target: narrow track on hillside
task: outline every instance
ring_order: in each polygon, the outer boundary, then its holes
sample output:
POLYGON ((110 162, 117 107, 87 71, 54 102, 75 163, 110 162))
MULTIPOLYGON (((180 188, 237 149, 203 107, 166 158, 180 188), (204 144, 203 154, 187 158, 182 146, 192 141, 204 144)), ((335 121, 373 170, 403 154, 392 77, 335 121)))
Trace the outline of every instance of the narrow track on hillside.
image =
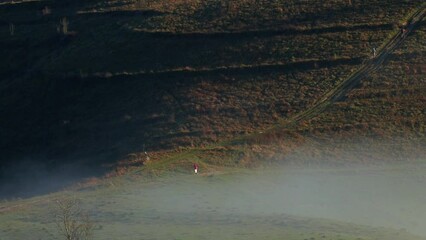
POLYGON ((426 15, 426 4, 422 4, 418 10, 412 14, 408 21, 407 20, 406 32, 399 31, 387 42, 378 50, 376 57, 368 60, 355 72, 348 78, 339 84, 323 96, 310 108, 291 117, 283 122, 284 127, 290 127, 299 122, 313 118, 321 113, 330 105, 335 102, 342 100, 345 96, 345 94, 355 87, 361 80, 380 68, 391 53, 393 51, 403 43, 407 36, 412 32, 415 27, 426 15))

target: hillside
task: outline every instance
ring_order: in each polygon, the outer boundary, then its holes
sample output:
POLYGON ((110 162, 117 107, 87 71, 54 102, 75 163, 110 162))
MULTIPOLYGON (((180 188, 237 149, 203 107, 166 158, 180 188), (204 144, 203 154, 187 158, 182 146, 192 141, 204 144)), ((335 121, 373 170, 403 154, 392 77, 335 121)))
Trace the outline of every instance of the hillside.
POLYGON ((129 158, 129 154, 147 151, 160 161, 165 154, 175 160, 194 155, 208 164, 251 166, 260 164, 259 160, 316 161, 336 157, 343 161, 357 152, 355 161, 416 159, 424 155, 425 135, 425 21, 419 19, 401 43, 391 49, 377 66, 340 96, 311 114, 304 114, 356 72, 372 62, 372 48, 383 53, 383 46, 398 35, 402 26, 412 21, 411 16, 426 9, 422 1, 379 0, 371 1, 241 1, 237 3, 225 1, 35 1, 0 5, 0 34, 2 62, 0 70, 0 139, 2 179, 12 179, 17 171, 33 180, 34 169, 50 172, 73 169, 89 176, 93 171, 83 172, 81 166, 103 172, 101 165, 129 158), (188 149, 181 157, 173 154, 188 149))

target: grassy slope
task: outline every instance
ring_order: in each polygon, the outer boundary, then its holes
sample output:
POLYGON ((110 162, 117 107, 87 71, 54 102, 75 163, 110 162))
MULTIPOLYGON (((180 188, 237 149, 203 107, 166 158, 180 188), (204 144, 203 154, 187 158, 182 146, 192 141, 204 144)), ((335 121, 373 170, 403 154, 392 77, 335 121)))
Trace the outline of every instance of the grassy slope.
POLYGON ((297 162, 301 164, 304 159, 314 159, 318 162, 328 162, 332 164, 343 165, 349 162, 402 161, 422 159, 425 153, 424 118, 424 69, 421 63, 424 58, 424 22, 421 22, 414 32, 380 69, 361 81, 359 85, 347 93, 343 100, 333 103, 323 112, 318 115, 290 126, 276 126, 265 133, 251 135, 232 142, 232 148, 226 142, 223 147, 215 147, 211 149, 191 151, 200 159, 213 159, 206 162, 212 164, 249 166, 258 164, 260 159, 279 160, 286 162, 297 162))
MULTIPOLYGON (((50 2, 53 15, 41 16, 39 11, 47 3, 30 3, 3 7, 2 23, 15 22, 16 34, 10 37, 4 28, 2 40, 11 48, 3 49, 8 63, 2 73, 5 77, 1 83, 2 99, 2 148, 6 158, 20 158, 30 156, 44 160, 57 161, 67 158, 71 160, 117 160, 129 153, 149 149, 175 149, 181 147, 206 146, 212 143, 265 130, 276 123, 308 108, 327 91, 346 78, 359 66, 361 60, 369 57, 371 47, 381 45, 393 31, 385 26, 403 23, 406 15, 418 6, 417 2, 389 2, 384 9, 380 1, 366 4, 358 2, 346 7, 346 1, 328 5, 287 4, 283 14, 270 15, 281 2, 257 9, 254 20, 247 17, 254 14, 249 1, 226 10, 239 9, 233 14, 220 15, 222 10, 211 11, 218 16, 205 15, 215 3, 187 5, 181 2, 169 5, 159 2, 153 5, 133 4, 128 3, 112 7, 101 0, 80 4, 50 2), (54 29, 61 16, 69 16, 70 29, 78 32, 76 36, 59 36, 54 29), (232 32, 244 33, 250 25, 250 32, 270 31, 272 35, 251 35, 233 36, 232 32), (112 73, 135 72, 132 76, 124 75, 108 78, 91 76, 96 71, 102 76, 112 73), (225 31, 224 35, 206 39, 202 33, 225 31), (154 27, 158 31, 175 34, 170 38, 152 33, 154 27), (294 35, 277 32, 277 29, 293 29, 294 35), (113 11, 120 13, 111 16, 98 11, 113 11), (381 24, 386 27, 372 30, 367 27, 381 24), (365 28, 354 30, 349 28, 365 24, 365 28), (148 71, 152 74, 136 74, 141 71, 148 71), (31 70, 22 74, 21 68, 31 70), (314 29, 328 29, 322 33, 314 29), (356 60, 342 63, 342 59, 356 60)), ((203 159, 210 155, 209 165, 253 165, 258 158, 279 159, 306 142, 318 147, 321 140, 333 141, 335 145, 347 146, 346 141, 363 136, 376 137, 390 128, 394 129, 411 124, 402 131, 408 135, 416 135, 413 142, 421 146, 424 125, 421 101, 422 74, 411 72, 413 81, 419 81, 420 88, 415 91, 418 106, 411 108, 418 113, 405 112, 402 104, 398 108, 408 115, 402 122, 395 117, 392 124, 377 118, 385 115, 382 102, 390 101, 373 92, 373 98, 363 100, 367 107, 358 107, 360 100, 353 100, 337 103, 321 116, 296 127, 296 131, 286 130, 253 135, 235 146, 214 149, 210 147, 191 150, 188 154, 203 159), (363 121, 352 114, 362 116, 363 121)), ((422 44, 422 35, 416 32, 418 40, 407 47, 416 52, 422 44)), ((397 131, 387 131, 385 135, 394 136, 397 131)), ((421 62, 421 52, 416 54, 421 62)), ((396 86, 389 79, 390 86, 396 86)))
MULTIPOLYGON (((360 138, 376 138, 389 146, 380 147, 395 155, 394 158, 404 160, 404 154, 397 156, 399 152, 403 153, 411 152, 415 158, 424 155, 424 150, 416 153, 416 149, 421 149, 425 144, 425 120, 424 116, 426 109, 423 103, 425 99, 425 72, 421 63, 425 57, 424 52, 425 45, 424 40, 425 26, 423 21, 413 34, 409 36, 400 48, 395 52, 384 66, 361 81, 360 85, 348 93, 346 100, 335 103, 326 111, 306 123, 310 131, 324 139, 328 136, 327 132, 339 132, 335 135, 345 138, 348 134, 360 138)), ((333 138, 328 138, 326 145, 333 145, 333 138)))
POLYGON ((335 1, 329 4, 288 2, 260 2, 260 7, 253 8, 253 2, 246 1, 229 5, 219 1, 202 2, 194 1, 157 2, 148 4, 128 2, 91 1, 79 4, 49 2, 18 4, 2 7, 2 21, 5 26, 12 21, 16 26, 16 35, 10 38, 7 28, 2 29, 2 41, 9 47, 2 49, 6 68, 1 71, 4 76, 0 89, 2 93, 2 126, 6 126, 1 139, 9 139, 0 144, 10 158, 21 158, 31 155, 41 159, 82 159, 115 160, 129 153, 142 150, 144 145, 149 149, 169 149, 178 146, 199 146, 268 128, 275 123, 307 108, 327 90, 350 75, 362 60, 369 57, 372 46, 380 46, 397 25, 418 5, 417 1, 393 1, 355 2, 349 7, 346 1, 335 1), (70 23, 69 29, 76 32, 75 36, 59 36, 55 31, 59 19, 66 15, 70 23), (42 17, 39 10, 46 5, 52 7, 52 15, 42 17), (152 74, 120 75, 111 78, 93 77, 125 73, 152 72, 152 74), (210 32, 222 32, 225 34, 210 38, 202 35, 210 32), (176 35, 169 37, 155 34, 159 31, 176 35), (22 75, 22 69, 29 70, 22 75))

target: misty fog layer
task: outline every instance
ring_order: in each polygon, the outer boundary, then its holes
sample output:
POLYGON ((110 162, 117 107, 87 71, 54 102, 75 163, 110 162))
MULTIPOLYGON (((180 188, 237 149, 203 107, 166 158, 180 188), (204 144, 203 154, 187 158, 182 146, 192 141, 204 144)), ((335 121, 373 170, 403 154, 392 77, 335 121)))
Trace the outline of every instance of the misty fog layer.
MULTIPOLYGON (((426 239, 426 231, 424 227, 426 220, 426 163, 413 164, 342 168, 286 168, 278 169, 238 170, 234 173, 228 172, 211 174, 204 174, 202 167, 199 175, 194 175, 190 166, 186 175, 179 174, 169 175, 151 182, 135 178, 130 181, 112 178, 109 187, 68 192, 72 195, 80 199, 96 224, 95 239, 242 239, 282 239, 283 235, 291 239, 353 239, 354 236, 362 239, 411 240, 426 239), (410 233, 423 237, 410 236, 410 233)), ((0 239, 29 239, 29 233, 35 236, 45 237, 48 232, 55 233, 55 222, 46 221, 48 214, 34 206, 26 210, 17 208, 0 214, 0 233, 0 239)))
POLYGON ((170 213, 175 215, 190 214, 200 215, 213 213, 217 215, 233 213, 242 216, 271 216, 279 214, 290 214, 300 216, 337 220, 376 227, 388 227, 396 229, 404 229, 411 233, 426 236, 426 231, 423 224, 426 220, 426 166, 422 165, 414 168, 396 168, 376 169, 366 168, 332 170, 328 169, 304 170, 268 170, 253 174, 242 175, 212 176, 206 177, 196 176, 153 188, 143 189, 133 194, 132 198, 146 206, 160 216, 164 213, 170 213))
POLYGON ((0 166, 0 199, 10 199, 18 197, 29 197, 37 195, 60 190, 74 183, 91 176, 97 176, 101 174, 103 169, 79 162, 64 164, 57 166, 50 166, 46 163, 28 160, 4 166, 0 166))

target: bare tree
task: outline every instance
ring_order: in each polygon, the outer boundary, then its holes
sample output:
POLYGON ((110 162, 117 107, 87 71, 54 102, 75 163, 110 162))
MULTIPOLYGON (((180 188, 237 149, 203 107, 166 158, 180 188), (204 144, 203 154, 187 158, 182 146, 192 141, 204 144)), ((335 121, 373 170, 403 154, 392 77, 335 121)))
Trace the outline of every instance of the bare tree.
POLYGON ((92 239, 93 233, 94 225, 89 216, 87 212, 83 211, 81 207, 79 199, 71 198, 73 199, 57 200, 56 203, 55 220, 57 227, 64 239, 69 240, 87 240, 92 239))

